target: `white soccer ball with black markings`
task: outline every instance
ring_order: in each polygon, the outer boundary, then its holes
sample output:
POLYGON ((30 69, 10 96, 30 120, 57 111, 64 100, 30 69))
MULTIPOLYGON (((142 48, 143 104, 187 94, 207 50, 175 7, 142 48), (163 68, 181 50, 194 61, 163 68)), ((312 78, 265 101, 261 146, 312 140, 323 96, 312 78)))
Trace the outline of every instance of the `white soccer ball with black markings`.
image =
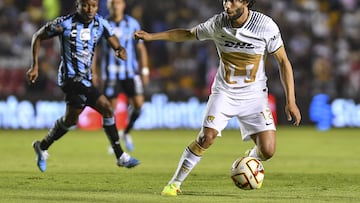
POLYGON ((261 188, 264 178, 264 169, 262 164, 258 159, 251 157, 239 157, 232 165, 230 176, 234 183, 238 188, 246 190, 257 189, 261 188))

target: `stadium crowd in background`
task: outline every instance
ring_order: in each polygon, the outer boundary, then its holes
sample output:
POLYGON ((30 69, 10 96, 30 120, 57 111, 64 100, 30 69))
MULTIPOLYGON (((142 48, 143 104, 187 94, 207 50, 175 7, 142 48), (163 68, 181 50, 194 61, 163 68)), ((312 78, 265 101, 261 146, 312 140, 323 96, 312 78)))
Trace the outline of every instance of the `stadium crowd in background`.
MULTIPOLYGON (((306 108, 310 102, 311 96, 320 93, 326 93, 333 97, 353 98, 358 104, 360 100, 360 34, 360 3, 355 0, 294 0, 290 1, 280 0, 276 1, 256 0, 260 2, 253 8, 272 17, 279 25, 289 57, 293 64, 297 95, 299 105, 306 108)), ((48 54, 41 54, 41 67, 39 80, 37 86, 27 86, 24 77, 26 69, 30 61, 30 45, 32 33, 41 25, 59 15, 71 12, 74 8, 73 0, 2 0, 0 6, 0 99, 13 94, 21 98, 31 98, 31 96, 53 95, 55 99, 62 99, 62 94, 56 86, 55 76, 59 57, 58 41, 46 41, 43 51, 48 54)), ((146 96, 161 92, 167 94, 171 100, 186 100, 192 96, 197 96, 203 101, 207 99, 210 84, 218 66, 218 60, 215 48, 211 43, 168 43, 161 41, 147 43, 149 53, 151 72, 151 81, 146 90, 146 96)), ((198 1, 186 0, 170 0, 166 1, 158 0, 149 1, 145 0, 127 0, 127 12, 139 20, 143 29, 152 32, 156 32, 177 27, 190 27, 203 21, 222 9, 221 1, 205 0, 198 1)), ((280 101, 284 101, 280 80, 270 78, 279 76, 275 60, 270 57, 268 61, 269 91, 280 101)), ((109 13, 106 8, 106 0, 100 0, 99 13, 105 16, 109 13)))

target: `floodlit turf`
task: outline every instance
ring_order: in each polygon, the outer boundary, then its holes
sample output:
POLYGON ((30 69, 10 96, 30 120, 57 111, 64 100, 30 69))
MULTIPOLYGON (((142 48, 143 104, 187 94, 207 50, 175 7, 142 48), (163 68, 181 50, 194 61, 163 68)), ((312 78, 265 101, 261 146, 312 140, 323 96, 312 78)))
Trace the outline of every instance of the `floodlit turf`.
POLYGON ((227 130, 223 132, 223 137, 217 139, 215 144, 206 153, 202 160, 182 185, 182 194, 177 197, 161 197, 159 193, 172 175, 185 146, 196 137, 197 131, 189 130, 167 130, 133 131, 133 137, 135 144, 135 150, 132 154, 142 162, 137 168, 129 169, 116 167, 114 156, 107 153, 108 142, 102 130, 89 132, 76 130, 70 132, 64 137, 53 145, 49 152, 48 169, 44 174, 38 171, 35 162, 35 157, 31 144, 33 140, 42 138, 47 131, 14 131, 0 130, 0 203, 24 202, 29 203, 77 202, 104 203, 108 202, 125 203, 145 203, 149 202, 158 203, 172 202, 179 203, 195 203, 270 202, 278 203, 301 202, 360 202, 360 129, 335 129, 325 132, 319 132, 311 127, 278 127, 277 153, 273 159, 264 163, 265 171, 265 178, 262 190, 244 191, 236 188, 229 177, 229 173, 232 162, 253 144, 249 142, 243 143, 237 130, 227 130))

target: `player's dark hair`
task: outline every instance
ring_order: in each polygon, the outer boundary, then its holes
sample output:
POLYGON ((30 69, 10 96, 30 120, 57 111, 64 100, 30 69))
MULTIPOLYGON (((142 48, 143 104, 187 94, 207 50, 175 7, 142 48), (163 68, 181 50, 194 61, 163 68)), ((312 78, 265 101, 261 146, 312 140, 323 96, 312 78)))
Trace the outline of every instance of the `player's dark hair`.
MULTIPOLYGON (((248 8, 251 9, 254 4, 255 4, 256 0, 239 0, 247 3, 248 3, 248 8)), ((220 2, 224 2, 224 0, 219 0, 220 2)))
POLYGON ((255 4, 256 0, 242 0, 248 3, 248 8, 251 9, 254 4, 255 4))

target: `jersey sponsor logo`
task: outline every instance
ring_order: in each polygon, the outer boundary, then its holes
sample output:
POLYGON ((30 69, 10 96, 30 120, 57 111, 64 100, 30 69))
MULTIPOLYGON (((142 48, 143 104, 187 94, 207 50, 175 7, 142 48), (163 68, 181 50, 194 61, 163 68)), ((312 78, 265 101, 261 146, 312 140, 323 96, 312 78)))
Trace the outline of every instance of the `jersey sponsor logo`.
POLYGON ((242 49, 253 49, 256 47, 253 44, 249 43, 241 42, 237 42, 225 41, 224 44, 225 47, 237 48, 242 49))
POLYGON ((85 29, 81 29, 80 32, 80 40, 82 40, 86 41, 90 40, 91 36, 90 33, 90 29, 88 28, 83 28, 85 29))

